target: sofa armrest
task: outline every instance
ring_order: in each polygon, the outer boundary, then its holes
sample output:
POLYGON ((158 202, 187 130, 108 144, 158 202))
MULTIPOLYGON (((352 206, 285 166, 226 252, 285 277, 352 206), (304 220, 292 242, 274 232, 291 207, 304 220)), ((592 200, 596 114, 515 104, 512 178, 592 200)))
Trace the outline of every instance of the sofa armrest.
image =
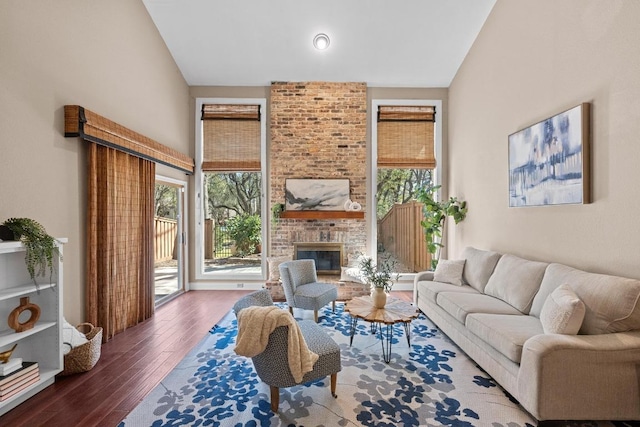
POLYGON ((417 305, 417 297, 418 299, 417 290, 417 285, 419 281, 432 281, 434 276, 434 271, 423 271, 415 274, 414 278, 413 295, 413 303, 416 307, 417 305))
POLYGON ((518 401, 539 420, 562 419, 640 419, 640 331, 630 332, 595 335, 571 335, 543 334, 532 337, 524 345, 518 377, 518 401))
POLYGON ((434 271, 423 271, 415 274, 414 279, 414 286, 420 281, 432 281, 434 276, 434 271))

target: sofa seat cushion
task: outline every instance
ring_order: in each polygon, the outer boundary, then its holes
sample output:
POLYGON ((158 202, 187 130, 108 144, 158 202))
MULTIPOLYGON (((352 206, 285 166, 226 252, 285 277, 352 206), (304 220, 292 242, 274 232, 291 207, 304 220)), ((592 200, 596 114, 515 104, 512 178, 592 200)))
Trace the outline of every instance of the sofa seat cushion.
POLYGON ((489 279, 485 289, 485 293, 500 299, 508 303, 523 313, 528 314, 535 296, 538 291, 548 264, 547 263, 530 261, 508 254, 504 254, 499 260, 493 273, 489 279))
POLYGON ((467 316, 466 322, 466 326, 468 330, 515 363, 520 363, 524 343, 530 338, 544 333, 540 320, 534 316, 473 313, 467 316))
POLYGON ((501 256, 501 254, 490 251, 481 250, 471 247, 466 247, 463 252, 462 257, 465 261, 465 265, 463 273, 464 282, 480 292, 484 292, 485 287, 497 263, 501 256))
POLYGON ((531 310, 532 314, 539 315, 547 298, 555 289, 567 283, 585 305, 585 314, 579 334, 598 334, 624 332, 635 330, 640 330, 640 281, 633 279, 616 276, 592 273, 587 272, 563 265, 554 263, 549 265, 531 310))
POLYGON ((442 292, 438 294, 436 302, 442 308, 449 314, 458 320, 460 323, 465 324, 466 318, 468 314, 475 313, 509 314, 516 315, 522 314, 520 312, 508 304, 496 298, 487 295, 468 293, 442 292))
POLYGON ((419 281, 416 285, 418 292, 421 297, 425 297, 434 303, 436 303, 437 295, 442 292, 470 293, 475 294, 481 294, 476 290, 469 286, 459 286, 446 283, 431 281, 419 281))

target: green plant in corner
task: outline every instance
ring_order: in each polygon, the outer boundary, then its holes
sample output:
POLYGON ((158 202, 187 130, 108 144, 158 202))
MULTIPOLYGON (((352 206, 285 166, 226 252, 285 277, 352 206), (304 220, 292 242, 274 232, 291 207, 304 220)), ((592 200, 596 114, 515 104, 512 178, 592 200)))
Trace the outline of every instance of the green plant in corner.
POLYGON ((444 246, 442 243, 442 234, 446 221, 447 217, 452 217, 456 224, 464 220, 468 210, 466 201, 459 200, 455 197, 451 197, 447 200, 443 201, 437 201, 435 197, 441 185, 420 188, 416 193, 416 199, 423 204, 423 221, 420 222, 424 230, 428 251, 431 255, 431 265, 432 269, 436 269, 440 256, 441 250, 444 246))
POLYGON ((15 239, 20 241, 26 249, 25 262, 31 278, 36 286, 38 285, 36 277, 45 276, 47 269, 52 277, 55 271, 53 262, 54 256, 60 256, 58 247, 56 244, 56 239, 49 235, 41 224, 34 220, 27 218, 11 218, 4 221, 3 225, 10 229, 13 233, 15 239))
POLYGON ((281 203, 275 203, 271 208, 271 214, 272 212, 271 221, 272 225, 274 228, 277 224, 278 219, 280 218, 280 214, 285 211, 285 204, 281 203))

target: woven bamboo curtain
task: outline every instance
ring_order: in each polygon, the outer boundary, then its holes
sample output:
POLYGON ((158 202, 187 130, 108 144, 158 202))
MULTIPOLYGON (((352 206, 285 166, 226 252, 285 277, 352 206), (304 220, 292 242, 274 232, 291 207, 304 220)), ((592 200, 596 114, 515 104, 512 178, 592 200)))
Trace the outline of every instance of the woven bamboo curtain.
POLYGON ((105 342, 118 333, 152 316, 154 309, 154 266, 153 237, 155 163, 108 147, 90 143, 89 148, 87 241, 86 320, 104 329, 103 338, 105 342))
POLYGON ((377 163, 379 167, 392 168, 435 168, 436 164, 434 145, 435 106, 379 106, 377 129, 378 159, 377 163))
POLYGON ((260 171, 261 152, 260 147, 261 136, 260 117, 260 105, 224 104, 205 104, 202 109, 203 131, 203 158, 202 171, 260 171))

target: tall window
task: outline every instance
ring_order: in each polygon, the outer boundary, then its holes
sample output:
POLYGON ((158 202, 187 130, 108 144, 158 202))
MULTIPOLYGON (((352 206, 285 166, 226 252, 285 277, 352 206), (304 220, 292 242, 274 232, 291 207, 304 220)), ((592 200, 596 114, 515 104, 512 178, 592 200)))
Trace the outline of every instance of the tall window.
POLYGON ((429 261, 421 225, 422 205, 413 200, 417 189, 435 183, 434 171, 436 167, 436 105, 418 101, 390 101, 374 101, 375 122, 373 176, 375 176, 375 229, 376 253, 378 262, 395 262, 395 271, 402 273, 412 273, 428 269, 429 261))
POLYGON ((202 226, 201 275, 232 276, 236 278, 251 278, 262 274, 262 238, 263 208, 262 204, 263 186, 262 162, 264 135, 264 124, 262 118, 263 103, 203 102, 201 109, 202 160, 201 167, 201 204, 202 226))

